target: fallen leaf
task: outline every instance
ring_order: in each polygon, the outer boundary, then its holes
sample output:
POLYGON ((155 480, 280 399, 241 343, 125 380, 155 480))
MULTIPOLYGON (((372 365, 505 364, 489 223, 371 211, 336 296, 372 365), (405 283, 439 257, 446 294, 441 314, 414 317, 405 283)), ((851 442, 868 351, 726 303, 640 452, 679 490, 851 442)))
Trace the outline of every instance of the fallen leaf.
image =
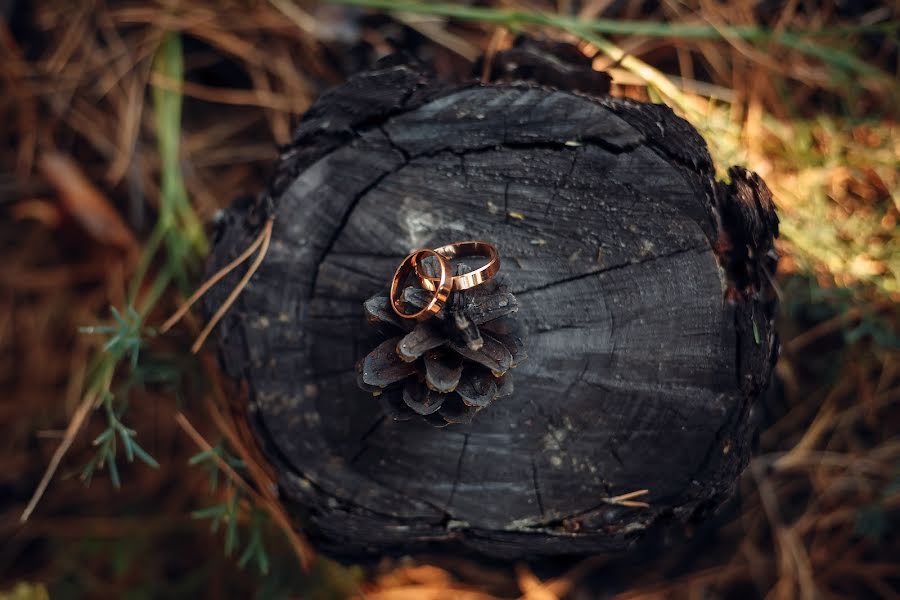
POLYGON ((38 161, 39 170, 58 193, 64 210, 74 218, 89 235, 98 241, 131 252, 136 251, 138 244, 133 234, 109 200, 87 177, 74 161, 61 153, 49 152, 42 154, 38 161))

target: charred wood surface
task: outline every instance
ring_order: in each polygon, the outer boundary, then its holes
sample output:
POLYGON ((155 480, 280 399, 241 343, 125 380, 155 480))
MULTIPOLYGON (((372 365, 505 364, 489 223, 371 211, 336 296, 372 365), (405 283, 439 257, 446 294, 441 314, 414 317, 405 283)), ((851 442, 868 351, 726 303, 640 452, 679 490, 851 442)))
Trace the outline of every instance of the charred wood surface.
MULTIPOLYGON (((219 328, 219 347, 225 370, 249 389, 248 416, 278 473, 282 493, 322 548, 344 556, 458 548, 506 558, 622 551, 649 529, 699 519, 728 496, 751 451, 750 411, 767 383, 777 348, 768 275, 775 267, 772 241, 778 227, 767 188, 755 175, 733 168, 729 184, 717 181, 706 146, 695 130, 664 107, 520 82, 444 85, 413 65, 386 62, 327 93, 310 109, 282 159, 267 196, 232 208, 221 223, 210 269, 221 267, 248 246, 269 214, 276 217, 271 247, 261 267, 219 328), (363 303, 386 288, 394 268, 411 249, 441 245, 459 239, 487 239, 498 246, 511 290, 517 298, 528 358, 516 368, 514 394, 498 399, 469 424, 436 429, 421 421, 393 421, 377 400, 356 385, 356 363, 376 346, 363 303), (609 499, 643 488, 649 508, 622 506, 609 499)), ((241 274, 235 272, 208 297, 207 310, 216 309, 241 274)))

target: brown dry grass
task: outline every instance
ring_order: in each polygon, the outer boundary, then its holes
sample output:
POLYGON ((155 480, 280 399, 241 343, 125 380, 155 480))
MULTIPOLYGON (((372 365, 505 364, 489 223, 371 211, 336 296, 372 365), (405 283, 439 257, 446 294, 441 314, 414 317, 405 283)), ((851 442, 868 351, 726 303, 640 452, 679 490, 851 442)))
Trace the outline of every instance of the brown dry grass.
MULTIPOLYGON (((269 476, 232 409, 236 391, 223 392, 210 362, 178 358, 186 374, 197 381, 183 399, 161 384, 133 390, 127 414, 142 443, 163 467, 123 466, 123 489, 113 491, 101 473, 88 489, 74 477, 91 455, 90 441, 103 428, 90 416, 26 526, 18 519, 82 399, 89 359, 103 342, 77 333, 77 327, 103 320, 110 305, 123 306, 136 263, 133 239, 145 240, 160 204, 160 168, 150 87, 179 90, 185 99, 181 163, 192 206, 205 223, 237 194, 259 192, 277 151, 315 95, 367 60, 348 50, 358 40, 368 43, 370 57, 400 44, 429 59, 446 76, 467 74, 471 57, 509 45, 512 35, 503 27, 420 16, 365 17, 353 9, 276 0, 269 2, 68 2, 44 0, 21 9, 12 25, 0 20, 1 80, 0 221, 0 374, 4 431, 0 461, 0 589, 22 579, 44 583, 60 596, 115 597, 126 594, 231 596, 277 584, 305 597, 343 596, 355 589, 377 598, 591 597, 600 588, 620 598, 815 597, 897 597, 900 567, 896 527, 900 502, 900 354, 897 350, 899 136, 896 125, 898 60, 896 34, 831 40, 885 72, 890 79, 841 79, 833 64, 785 48, 734 39, 700 40, 618 36, 613 39, 631 58, 618 62, 599 52, 594 64, 616 75, 616 94, 676 100, 706 135, 719 164, 743 163, 763 174, 777 195, 785 236, 781 243, 785 350, 778 368, 785 392, 760 405, 761 449, 741 483, 740 516, 695 534, 693 541, 634 565, 615 557, 588 560, 566 571, 550 573, 541 565, 492 570, 461 559, 385 561, 365 575, 318 560, 311 576, 295 576, 296 553, 309 553, 300 537, 285 540, 283 516, 269 531, 274 574, 266 579, 236 568, 190 511, 211 503, 204 471, 186 464, 198 444, 225 437, 253 467, 215 494, 224 497, 245 484, 263 505, 272 501, 269 476), (172 81, 153 71, 153 59, 166 31, 178 31, 185 41, 186 82, 172 81)), ((497 7, 714 25, 754 24, 792 30, 897 20, 897 7, 793 0, 783 3, 664 0, 649 12, 642 2, 503 0, 497 7)), ((183 356, 189 337, 153 341, 153 353, 183 356)), ((599 48, 560 30, 535 27, 532 31, 575 42, 591 54, 599 48)), ((159 324, 176 299, 150 315, 150 324, 159 324)))

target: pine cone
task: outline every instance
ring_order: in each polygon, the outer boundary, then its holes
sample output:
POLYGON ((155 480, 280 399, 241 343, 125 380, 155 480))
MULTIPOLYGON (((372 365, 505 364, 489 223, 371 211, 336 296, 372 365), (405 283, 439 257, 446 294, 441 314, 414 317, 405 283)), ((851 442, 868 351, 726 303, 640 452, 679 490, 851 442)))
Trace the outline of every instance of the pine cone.
MULTIPOLYGON (((476 413, 498 398, 510 395, 513 390, 511 370, 526 357, 515 316, 519 304, 500 277, 470 289, 452 292, 442 312, 431 319, 421 322, 400 318, 392 309, 387 295, 376 295, 363 303, 370 322, 378 326, 380 334, 389 336, 357 364, 359 386, 379 398, 386 413, 396 420, 408 420, 418 415, 434 426, 442 427, 452 423, 470 423, 476 413)), ((415 287, 407 287, 400 298, 412 308, 421 308, 431 298, 431 293, 415 287)), ((464 266, 456 273, 465 272, 464 266)))

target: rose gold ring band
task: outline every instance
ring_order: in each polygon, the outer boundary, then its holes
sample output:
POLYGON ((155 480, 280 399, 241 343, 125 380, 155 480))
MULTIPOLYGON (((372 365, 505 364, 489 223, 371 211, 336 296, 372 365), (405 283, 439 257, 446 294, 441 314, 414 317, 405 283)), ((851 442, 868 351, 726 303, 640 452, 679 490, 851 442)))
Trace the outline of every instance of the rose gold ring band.
MULTIPOLYGON (((457 242, 436 248, 432 251, 448 261, 458 258, 473 257, 483 257, 487 259, 487 263, 471 272, 451 278, 452 290, 465 290, 479 285, 493 278, 499 270, 500 266, 499 253, 493 245, 483 241, 470 240, 457 242)), ((417 274, 423 288, 429 291, 434 291, 439 285, 441 278, 425 275, 416 267, 417 274)))
POLYGON ((395 271, 391 284, 390 295, 390 303, 395 313, 402 318, 424 320, 440 312, 447 300, 452 290, 452 281, 449 261, 435 250, 421 249, 413 252, 404 259, 395 271), (434 256, 440 266, 440 275, 429 282, 432 286, 424 288, 433 294, 428 303, 418 311, 411 313, 404 312, 401 298, 399 296, 402 290, 400 286, 411 273, 416 273, 418 278, 420 261, 423 256, 434 256))

